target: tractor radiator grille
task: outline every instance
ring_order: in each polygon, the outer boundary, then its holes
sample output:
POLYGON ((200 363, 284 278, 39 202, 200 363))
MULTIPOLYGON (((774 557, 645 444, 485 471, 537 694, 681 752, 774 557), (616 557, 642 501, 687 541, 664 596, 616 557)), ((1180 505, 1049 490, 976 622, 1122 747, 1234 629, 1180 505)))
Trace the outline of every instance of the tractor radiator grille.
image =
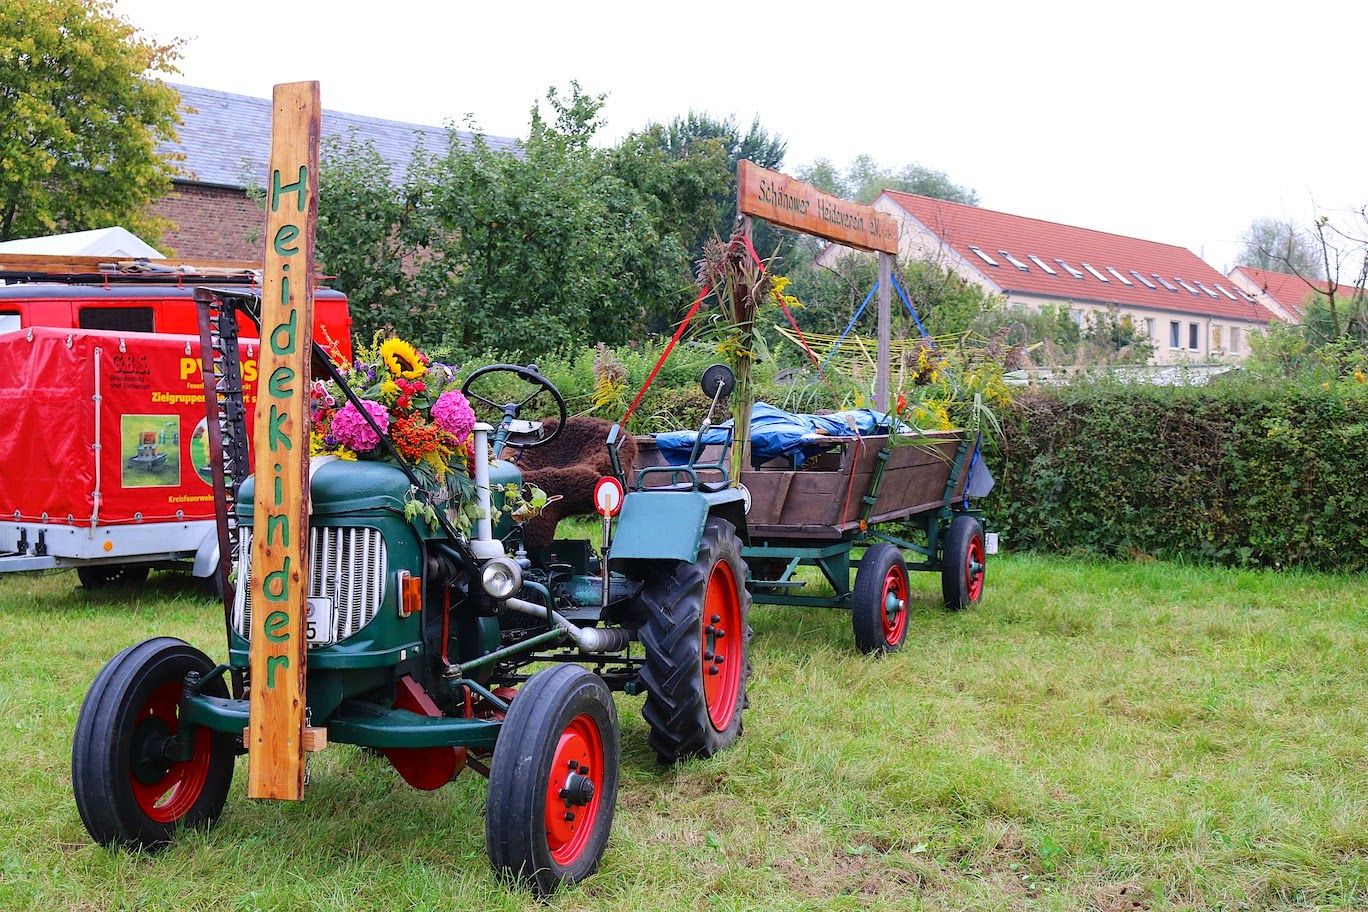
MULTIPOLYGON (((340 641, 354 634, 373 619, 379 610, 384 594, 387 566, 387 552, 380 530, 362 527, 311 527, 309 533, 309 577, 308 598, 329 598, 335 607, 334 641, 340 641)), ((251 592, 249 587, 253 532, 249 525, 240 528, 238 553, 239 583, 237 587, 233 616, 234 629, 245 638, 249 638, 252 614, 251 592)))

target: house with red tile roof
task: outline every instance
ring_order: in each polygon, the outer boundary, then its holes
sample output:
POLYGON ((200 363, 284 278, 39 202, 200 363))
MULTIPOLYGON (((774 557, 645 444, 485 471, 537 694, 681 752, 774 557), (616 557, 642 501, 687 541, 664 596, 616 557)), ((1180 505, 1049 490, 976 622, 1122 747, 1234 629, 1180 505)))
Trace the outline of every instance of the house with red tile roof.
MULTIPOLYGON (((1232 284, 1267 307, 1280 318, 1289 322, 1301 322, 1305 315, 1306 307, 1316 296, 1328 297, 1330 292, 1328 284, 1322 280, 1312 279, 1245 266, 1235 266, 1227 275, 1232 284)), ((1347 299, 1360 290, 1347 284, 1338 284, 1335 291, 1336 299, 1347 299)))
MULTIPOLYGON (((901 222, 900 257, 933 259, 1008 300, 1009 304, 1037 311, 1047 305, 1065 306, 1082 325, 1090 313, 1115 309, 1154 341, 1156 363, 1245 357, 1250 334, 1266 328, 1273 313, 1190 251, 1184 248, 894 191, 884 191, 872 204, 901 222)), ((841 256, 839 249, 827 248, 820 260, 841 256)))

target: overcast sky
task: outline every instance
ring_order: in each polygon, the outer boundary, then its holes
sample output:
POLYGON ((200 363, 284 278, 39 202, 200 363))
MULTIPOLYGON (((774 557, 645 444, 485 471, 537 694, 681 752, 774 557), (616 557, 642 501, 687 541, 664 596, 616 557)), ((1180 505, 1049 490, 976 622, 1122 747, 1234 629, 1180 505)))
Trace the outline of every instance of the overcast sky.
POLYGON ((605 141, 694 109, 748 123, 754 117, 787 141, 786 172, 824 156, 840 166, 865 152, 891 168, 918 161, 977 191, 987 208, 1188 247, 1222 272, 1234 262, 1239 236, 1256 216, 1310 220, 1312 203, 1335 218, 1368 203, 1368 131, 1362 111, 1362 45, 1368 34, 1368 5, 1358 1, 1109 3, 876 0, 836 3, 484 2, 397 0, 387 3, 236 0, 229 4, 176 0, 115 0, 116 11, 157 39, 183 38, 182 83, 266 98, 278 82, 317 79, 327 109, 434 125, 471 116, 488 134, 524 137, 531 107, 549 88, 577 80, 589 93, 607 93, 605 141))

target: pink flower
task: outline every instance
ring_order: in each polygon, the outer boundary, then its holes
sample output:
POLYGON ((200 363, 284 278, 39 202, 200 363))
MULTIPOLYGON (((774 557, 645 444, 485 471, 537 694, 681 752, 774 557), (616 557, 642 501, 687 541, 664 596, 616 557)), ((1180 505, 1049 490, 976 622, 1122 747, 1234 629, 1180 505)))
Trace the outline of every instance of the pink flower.
MULTIPOLYGON (((369 452, 379 445, 379 437, 352 403, 349 401, 338 410, 333 417, 330 434, 342 444, 360 453, 369 452)), ((388 432, 390 415, 383 405, 369 400, 362 400, 363 405, 382 433, 388 432)))
POLYGON ((453 435, 460 441, 464 441, 473 429, 476 420, 474 412, 465 396, 460 391, 451 390, 441 394, 430 410, 436 424, 453 435))

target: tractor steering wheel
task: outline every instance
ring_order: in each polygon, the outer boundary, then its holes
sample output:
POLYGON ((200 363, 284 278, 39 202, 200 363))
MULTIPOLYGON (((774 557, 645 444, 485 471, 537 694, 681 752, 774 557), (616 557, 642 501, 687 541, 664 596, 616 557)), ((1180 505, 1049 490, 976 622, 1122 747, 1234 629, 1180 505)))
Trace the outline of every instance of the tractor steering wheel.
POLYGON ((461 386, 478 419, 495 426, 494 442, 496 455, 505 446, 517 449, 532 448, 547 444, 563 431, 567 414, 565 401, 560 393, 549 380, 540 374, 534 364, 526 367, 508 364, 494 364, 473 371, 461 386), (552 417, 543 410, 553 404, 557 412, 555 429, 546 433, 543 420, 552 417), (526 420, 520 417, 524 408, 535 403, 532 414, 541 420, 526 420), (537 402, 549 393, 553 403, 537 402))

